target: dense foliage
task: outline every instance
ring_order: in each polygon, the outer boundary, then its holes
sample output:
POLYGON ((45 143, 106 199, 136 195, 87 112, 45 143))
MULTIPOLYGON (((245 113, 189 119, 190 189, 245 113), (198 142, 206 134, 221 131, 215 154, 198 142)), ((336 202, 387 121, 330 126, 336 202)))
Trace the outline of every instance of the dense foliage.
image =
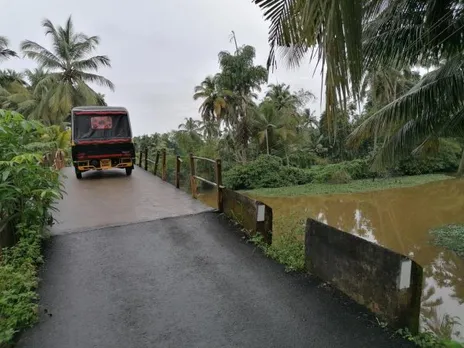
MULTIPOLYGON (((298 65, 309 51, 313 60, 317 60, 325 77, 326 110, 332 135, 336 138, 336 126, 339 108, 346 110, 351 100, 364 101, 367 86, 370 95, 367 99, 373 103, 371 111, 351 135, 351 143, 357 145, 364 139, 382 137, 381 146, 375 154, 374 167, 379 169, 396 164, 398 160, 414 152, 421 152, 436 144, 440 137, 462 137, 464 128, 463 95, 463 71, 464 13, 461 0, 393 0, 345 1, 325 0, 306 1, 298 0, 253 0, 263 11, 265 18, 270 21, 269 41, 271 48, 268 66, 272 66, 276 61, 276 51, 281 51, 291 64, 298 65), (433 69, 424 76, 420 77, 411 73, 410 68, 419 66, 433 69)), ((464 174, 464 155, 459 166, 459 174, 464 174)))
POLYGON ((45 236, 44 227, 51 222, 50 210, 52 201, 60 197, 60 190, 58 173, 49 166, 43 165, 43 155, 48 152, 56 150, 56 143, 51 136, 52 131, 36 121, 27 121, 21 115, 0 110, 0 236, 2 241, 13 246, 3 249, 0 258, 0 344, 10 341, 17 331, 30 326, 35 322, 37 315, 37 296, 35 290, 37 286, 37 265, 42 261, 41 254, 41 243, 45 236))
MULTIPOLYGON (((347 183, 353 180, 379 177, 439 173, 453 173, 458 169, 462 151, 460 138, 439 138, 435 144, 380 169, 371 167, 381 148, 388 140, 384 133, 377 132, 362 140, 356 148, 345 146, 351 134, 376 112, 394 98, 405 93, 421 79, 420 75, 408 69, 398 70, 393 68, 368 74, 364 80, 363 91, 367 101, 361 110, 352 102, 347 108, 337 107, 332 111, 337 115, 335 123, 331 123, 325 110, 318 118, 308 106, 315 98, 311 92, 302 90, 294 91, 287 84, 272 84, 268 86, 261 101, 257 96, 263 85, 263 68, 253 64, 255 50, 249 46, 237 47, 235 53, 221 52, 219 56, 219 72, 206 78, 200 85, 194 88, 194 99, 202 101, 199 109, 200 119, 186 118, 176 131, 148 136, 136 137, 138 148, 149 148, 153 159, 156 151, 166 147, 169 155, 179 155, 186 160, 189 153, 223 159, 224 183, 232 189, 250 189, 298 185, 310 183, 347 183)), ((174 179, 174 163, 168 162, 168 178, 174 179)), ((181 170, 183 179, 188 179, 188 163, 181 170)), ((204 174, 209 175, 208 179, 214 179, 210 172, 204 174)))
POLYGON ((289 186, 305 184, 312 181, 311 175, 302 169, 294 167, 284 166, 282 161, 279 157, 267 155, 259 156, 255 161, 249 162, 245 164, 237 165, 225 173, 224 178, 224 184, 228 187, 232 189, 238 190, 260 188, 289 186))

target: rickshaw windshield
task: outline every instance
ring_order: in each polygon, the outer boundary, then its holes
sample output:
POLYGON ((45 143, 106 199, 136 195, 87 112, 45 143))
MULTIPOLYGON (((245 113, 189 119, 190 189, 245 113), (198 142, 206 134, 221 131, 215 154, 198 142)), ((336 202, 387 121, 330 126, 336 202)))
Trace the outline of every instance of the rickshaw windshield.
POLYGON ((74 115, 73 126, 73 135, 75 140, 98 140, 124 138, 131 138, 131 132, 129 120, 127 114, 114 114, 112 115, 98 114, 93 115, 86 114, 84 115, 74 115))

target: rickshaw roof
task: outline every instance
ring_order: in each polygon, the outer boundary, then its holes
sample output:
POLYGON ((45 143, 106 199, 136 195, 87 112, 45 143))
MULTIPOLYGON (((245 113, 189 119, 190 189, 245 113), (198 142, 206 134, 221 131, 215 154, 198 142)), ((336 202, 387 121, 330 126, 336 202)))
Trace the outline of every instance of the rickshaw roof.
POLYGON ((124 113, 128 114, 128 110, 126 108, 122 107, 102 106, 78 106, 80 107, 75 107, 71 110, 73 114, 74 113, 90 113, 95 112, 99 113, 106 112, 111 112, 124 113))

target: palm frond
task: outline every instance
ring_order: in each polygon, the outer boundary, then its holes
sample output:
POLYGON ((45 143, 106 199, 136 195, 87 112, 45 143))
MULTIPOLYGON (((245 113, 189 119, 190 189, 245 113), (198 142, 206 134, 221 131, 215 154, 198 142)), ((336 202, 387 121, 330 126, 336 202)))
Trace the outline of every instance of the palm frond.
POLYGON ((374 17, 367 21, 364 32, 364 67, 373 68, 384 65, 393 64, 397 66, 411 65, 418 65, 429 66, 437 63, 443 59, 447 59, 459 53, 464 37, 464 24, 462 14, 462 7, 457 0, 429 1, 419 1, 395 0, 389 2, 381 8, 377 8, 377 12, 374 17))
POLYGON ((97 71, 100 67, 104 66, 107 67, 111 67, 110 60, 107 56, 96 56, 82 60, 76 61, 73 62, 74 69, 79 70, 88 70, 97 71))
POLYGON ((98 93, 95 91, 83 81, 79 80, 77 84, 75 96, 78 98, 74 100, 73 104, 76 105, 97 105, 99 101, 98 93))
POLYGON ((435 145, 439 137, 450 137, 448 136, 461 137, 464 135, 464 107, 450 117, 448 117, 440 122, 432 118, 421 118, 409 121, 405 124, 392 136, 388 140, 384 146, 379 151, 375 158, 372 166, 374 170, 380 170, 393 164, 410 154, 417 154, 424 151, 429 146, 431 142, 435 145))
POLYGON ((38 62, 42 66, 51 69, 65 69, 65 67, 57 56, 42 46, 30 40, 26 40, 21 43, 20 47, 23 52, 24 56, 34 60, 38 62))
POLYGON ((464 62, 461 58, 460 54, 444 64, 440 67, 426 75, 412 88, 405 94, 389 104, 374 114, 361 124, 349 137, 349 143, 353 145, 357 144, 371 134, 379 133, 395 126, 402 125, 411 120, 415 120, 422 119, 432 124, 441 122, 442 118, 459 112, 464 104, 464 62))
POLYGON ((72 45, 70 54, 72 59, 80 59, 88 54, 89 54, 96 50, 100 42, 100 38, 97 36, 93 36, 89 37, 81 33, 75 35, 74 44, 72 45))
POLYGON ((116 90, 114 85, 111 81, 100 75, 89 73, 81 72, 80 71, 79 76, 82 80, 82 81, 95 83, 102 86, 106 86, 112 90, 112 91, 116 90))
POLYGON ((17 57, 17 56, 16 52, 10 49, 8 49, 9 41, 6 37, 2 36, 0 36, 0 60, 7 59, 11 57, 17 57))
POLYGON ((362 44, 363 0, 346 1, 330 0, 316 0, 312 1, 298 0, 254 0, 255 3, 263 9, 265 19, 270 21, 269 42, 271 48, 268 63, 268 68, 276 67, 276 50, 280 49, 290 65, 298 65, 309 50, 311 50, 311 61, 315 59, 323 74, 323 82, 326 86, 326 110, 329 121, 335 117, 336 109, 340 103, 346 108, 346 101, 351 94, 358 98, 360 82, 362 75, 362 63, 361 54, 362 44))

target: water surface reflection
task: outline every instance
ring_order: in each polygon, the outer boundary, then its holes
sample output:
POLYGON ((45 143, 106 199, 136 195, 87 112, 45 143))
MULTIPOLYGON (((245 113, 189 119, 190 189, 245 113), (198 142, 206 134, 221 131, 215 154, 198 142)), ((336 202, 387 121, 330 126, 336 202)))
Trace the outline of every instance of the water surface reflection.
MULTIPOLYGON (((464 320, 464 260, 453 253, 430 243, 429 229, 451 223, 464 223, 464 180, 454 179, 413 187, 355 194, 289 197, 258 197, 258 199, 270 205, 277 220, 291 216, 297 218, 311 217, 411 257, 424 268, 424 290, 422 302, 423 326, 445 337, 454 337, 464 342, 460 322, 464 320)), ((284 232, 275 230, 275 234, 284 232)))

